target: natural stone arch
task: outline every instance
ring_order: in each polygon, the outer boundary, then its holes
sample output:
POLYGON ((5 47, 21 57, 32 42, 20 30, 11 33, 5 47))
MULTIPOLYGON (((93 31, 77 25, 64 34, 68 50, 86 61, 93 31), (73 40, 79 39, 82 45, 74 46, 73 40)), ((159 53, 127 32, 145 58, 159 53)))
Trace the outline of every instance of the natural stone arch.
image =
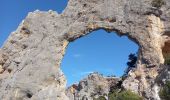
MULTIPOLYGON (((139 45, 140 49, 139 47, 138 57, 139 55, 137 66, 138 68, 133 72, 131 73, 136 73, 133 75, 129 77, 131 78, 127 79, 128 81, 128 83, 127 84, 125 79, 123 86, 127 89, 129 89, 142 95, 144 94, 142 93, 147 91, 149 90, 144 90, 149 88, 149 87, 145 85, 150 84, 152 83, 147 83, 145 77, 147 77, 149 76, 155 79, 158 74, 156 70, 159 68, 149 69, 156 75, 151 75, 149 72, 147 76, 145 73, 145 71, 148 70, 147 67, 155 67, 161 63, 155 62, 155 66, 153 60, 156 60, 155 58, 150 60, 152 60, 152 61, 146 59, 150 59, 148 54, 146 54, 147 56, 147 58, 143 58, 145 54, 142 53, 148 48, 143 46, 143 45, 147 45, 145 42, 142 46, 143 39, 142 41, 134 34, 138 34, 136 33, 135 32, 132 36, 128 31, 127 33, 120 31, 122 30, 116 29, 112 26, 107 25, 109 24, 103 25, 99 23, 91 22, 93 23, 88 23, 84 26, 86 26, 83 31, 81 27, 80 29, 81 25, 75 25, 74 29, 78 28, 79 29, 81 30, 76 30, 74 32, 72 28, 65 33, 63 38, 64 42, 64 46, 63 51, 65 51, 66 46, 67 48, 68 43, 76 40, 91 33, 92 32, 101 29, 105 30, 107 32, 115 32, 119 35, 122 36, 126 36, 132 41, 139 45), (139 76, 135 74, 140 74, 141 80, 136 80, 136 77, 140 77, 139 76), (140 86, 140 85, 144 85, 145 86, 140 86), (135 84, 136 86, 136 87, 134 86, 135 84)), ((153 94, 146 93, 146 94, 153 95, 153 94)), ((149 28, 148 31, 150 31, 149 28)), ((100 22, 103 23, 105 22, 100 22)), ((157 37, 156 39, 158 39, 157 37)), ((161 50, 160 48, 159 50, 161 50)), ((161 57, 160 55, 159 57, 161 57)), ((153 83, 153 80, 152 81, 153 83)))
POLYGON ((162 6, 162 9, 157 9, 151 5, 152 0, 69 0, 68 6, 62 14, 58 14, 52 11, 46 12, 36 11, 32 13, 29 13, 25 20, 21 24, 17 30, 13 32, 5 44, 2 49, 2 55, 6 55, 8 59, 3 60, 1 65, 4 70, 1 76, 3 81, 0 82, 0 98, 8 100, 11 98, 16 99, 29 99, 26 95, 27 93, 32 94, 31 99, 36 99, 40 100, 47 99, 54 100, 52 99, 62 100, 66 100, 67 98, 64 91, 66 81, 64 76, 60 69, 60 64, 66 47, 69 42, 89 33, 94 30, 102 28, 108 31, 115 31, 122 35, 126 35, 134 41, 138 43, 140 47, 140 51, 136 70, 130 72, 128 77, 123 83, 124 89, 129 89, 138 93, 144 96, 145 98, 159 100, 158 94, 154 87, 154 83, 155 79, 158 74, 159 65, 164 63, 162 52, 162 45, 165 42, 163 37, 163 33, 169 31, 170 23, 169 25, 170 18, 169 11, 170 4, 170 0, 165 0, 166 4, 162 6), (12 70, 9 74, 7 70, 8 69, 12 70))

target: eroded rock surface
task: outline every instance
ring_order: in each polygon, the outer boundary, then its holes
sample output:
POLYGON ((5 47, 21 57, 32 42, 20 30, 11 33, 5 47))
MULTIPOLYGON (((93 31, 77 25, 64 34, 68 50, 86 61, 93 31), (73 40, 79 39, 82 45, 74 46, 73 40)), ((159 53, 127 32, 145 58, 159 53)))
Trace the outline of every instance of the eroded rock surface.
POLYGON ((137 68, 130 72, 127 78, 123 83, 124 89, 129 89, 138 93, 148 99, 160 100, 155 88, 156 84, 155 80, 159 73, 159 65, 164 63, 164 57, 163 59, 162 49, 166 41, 169 41, 170 27, 170 0, 163 0, 165 3, 158 7, 152 4, 153 0, 69 0, 67 7, 62 14, 58 14, 51 10, 47 12, 37 11, 29 13, 25 20, 21 23, 17 30, 11 34, 7 41, 4 45, 0 52, 0 68, 5 71, 1 71, 0 78, 0 100, 25 100, 29 99, 34 100, 66 100, 68 99, 65 93, 65 88, 66 80, 60 68, 60 64, 64 54, 66 48, 69 42, 73 41, 95 30, 99 29, 103 29, 109 32, 116 31, 120 35, 125 35, 140 46, 138 57, 137 68), (2 56, 1 55, 5 55, 5 58, 2 56), (135 87, 131 87, 132 84, 135 87))
POLYGON ((66 93, 70 100, 93 100, 94 98, 98 98, 100 96, 105 96, 103 97, 108 98, 108 95, 110 91, 111 87, 116 87, 116 86, 119 82, 121 80, 120 78, 112 77, 105 77, 98 73, 93 73, 89 75, 87 76, 89 77, 82 79, 84 80, 82 80, 77 84, 73 84, 72 86, 68 87, 68 90, 67 88, 66 93))

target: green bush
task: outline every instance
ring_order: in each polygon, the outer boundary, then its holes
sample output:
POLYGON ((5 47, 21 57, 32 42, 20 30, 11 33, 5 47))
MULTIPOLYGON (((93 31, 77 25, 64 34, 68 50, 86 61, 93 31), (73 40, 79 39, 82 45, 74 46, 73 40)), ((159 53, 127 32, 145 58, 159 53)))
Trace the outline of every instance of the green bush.
POLYGON ((108 96, 109 100, 116 100, 116 98, 117 94, 115 93, 109 93, 108 96))
MULTIPOLYGON (((108 100, 143 100, 142 97, 141 97, 137 94, 134 93, 129 90, 120 92, 117 90, 113 91, 108 94, 108 100)), ((107 99, 103 96, 98 97, 100 98, 95 98, 92 100, 105 100, 107 99)))
POLYGON ((163 5, 165 5, 165 1, 163 0, 153 0, 152 2, 152 6, 155 7, 159 8, 163 5))
POLYGON ((170 65, 170 54, 168 54, 165 58, 165 63, 164 64, 166 65, 170 65))
POLYGON ((111 87, 110 90, 110 91, 108 95, 109 100, 116 100, 116 98, 119 92, 120 92, 119 88, 114 86, 115 87, 111 87))
POLYGON ((164 100, 170 100, 170 81, 167 81, 166 83, 160 91, 159 94, 161 99, 164 100))
POLYGON ((118 94, 116 100, 143 100, 142 97, 139 96, 139 95, 132 92, 128 90, 129 91, 123 91, 118 94))
POLYGON ((121 93, 115 92, 109 93, 109 97, 108 95, 109 99, 110 100, 143 100, 142 97, 139 96, 139 95, 132 92, 128 90, 129 91, 125 91, 119 92, 121 93))

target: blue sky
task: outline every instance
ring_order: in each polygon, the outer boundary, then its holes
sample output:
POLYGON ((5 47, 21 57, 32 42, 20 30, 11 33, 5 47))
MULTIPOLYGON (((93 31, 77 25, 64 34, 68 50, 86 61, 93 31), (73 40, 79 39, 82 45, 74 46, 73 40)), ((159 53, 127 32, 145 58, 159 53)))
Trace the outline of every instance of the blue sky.
MULTIPOLYGON (((67 85, 71 85, 73 83, 78 81, 84 77, 88 74, 92 72, 99 72, 105 75, 112 75, 121 76, 123 73, 126 67, 126 63, 128 60, 128 55, 131 53, 136 53, 138 49, 138 46, 127 38, 128 37, 120 37, 114 33, 108 33, 103 30, 98 30, 69 44, 67 48, 66 54, 64 57, 62 61, 61 67, 63 71, 66 76, 68 83, 67 85)), ((47 11, 51 9, 57 11, 59 14, 63 11, 67 4, 68 0, 0 0, 0 47, 2 46, 4 42, 12 31, 15 31, 18 26, 23 19, 27 16, 28 12, 31 12, 37 9, 41 10, 42 11, 47 11)))
POLYGON ((27 16, 28 12, 31 12, 36 10, 37 9, 41 10, 42 11, 48 11, 50 9, 57 11, 59 13, 61 13, 63 11, 67 4, 68 0, 0 0, 0 46, 2 46, 2 45, 11 32, 16 30, 16 29, 23 19, 27 16))
POLYGON ((94 72, 98 72, 101 73, 106 76, 111 75, 115 75, 119 77, 119 76, 123 75, 124 71, 126 68, 126 64, 128 60, 128 55, 131 53, 136 53, 138 50, 138 45, 133 42, 130 40, 125 36, 119 37, 116 33, 112 32, 113 33, 107 33, 107 32, 103 30, 99 30, 93 32, 88 35, 76 40, 77 41, 72 42, 68 45, 66 53, 62 61, 62 65, 61 66, 68 80, 68 86, 73 83, 78 81, 86 76, 90 73, 94 72))

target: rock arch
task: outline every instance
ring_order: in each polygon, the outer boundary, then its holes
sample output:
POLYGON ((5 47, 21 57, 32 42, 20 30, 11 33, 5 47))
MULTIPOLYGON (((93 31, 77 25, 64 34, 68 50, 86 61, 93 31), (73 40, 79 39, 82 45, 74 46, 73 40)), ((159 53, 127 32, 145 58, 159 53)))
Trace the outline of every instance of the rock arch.
POLYGON ((26 95, 28 91, 32 94, 31 99, 35 99, 39 100, 48 99, 52 100, 55 99, 60 100, 64 100, 68 99, 65 95, 65 85, 66 81, 64 76, 60 68, 60 63, 65 51, 66 46, 69 42, 74 40, 89 33, 90 32, 101 28, 107 31, 115 31, 121 35, 126 35, 140 46, 138 62, 136 70, 130 72, 128 77, 123 83, 124 89, 129 89, 138 93, 149 99, 154 98, 155 100, 159 100, 156 91, 154 87, 154 81, 158 73, 159 65, 165 62, 162 53, 162 45, 165 42, 163 36, 164 32, 169 31, 169 19, 170 15, 168 14, 170 6, 169 0, 165 0, 166 4, 162 6, 162 9, 152 7, 151 0, 69 0, 68 5, 65 10, 62 14, 58 14, 55 12, 50 10, 49 12, 37 11, 28 14, 26 18, 20 25, 16 31, 12 33, 5 44, 1 50, 1 55, 6 55, 8 59, 2 60, 0 59, 2 63, 0 63, 2 67, 3 71, 1 75, 0 90, 0 98, 8 100, 12 98, 15 99, 28 99, 26 95), (9 74, 7 70, 8 69, 12 70, 9 74), (156 13, 160 11, 163 13, 156 13), (136 78, 140 76, 140 79, 136 78))

